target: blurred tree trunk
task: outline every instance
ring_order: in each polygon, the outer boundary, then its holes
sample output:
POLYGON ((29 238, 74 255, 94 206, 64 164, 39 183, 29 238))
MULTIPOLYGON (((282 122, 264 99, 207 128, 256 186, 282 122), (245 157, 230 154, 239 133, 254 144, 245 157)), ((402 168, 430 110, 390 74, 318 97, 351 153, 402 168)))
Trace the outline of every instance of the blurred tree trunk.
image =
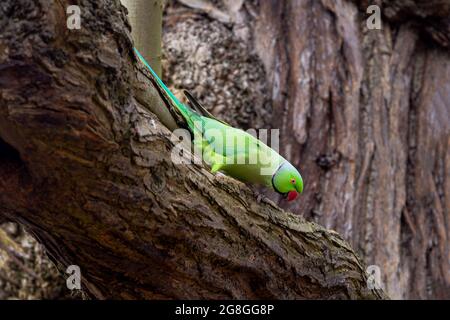
POLYGON ((121 0, 122 4, 128 9, 128 16, 132 29, 132 34, 135 45, 157 74, 161 77, 161 44, 162 22, 163 0, 121 0))
POLYGON ((42 243, 61 271, 70 265, 79 265, 84 289, 91 295, 100 298, 384 298, 384 291, 370 289, 364 266, 348 245, 339 235, 284 211, 268 200, 259 201, 250 189, 231 178, 214 176, 200 165, 176 164, 170 159, 173 146, 169 132, 148 109, 167 107, 145 72, 135 59, 125 12, 119 1, 103 0, 83 1, 81 30, 66 29, 66 8, 72 1, 51 1, 4 0, 1 5, 0 74, 0 214, 24 225, 42 243))
POLYGON ((422 4, 409 1, 327 1, 292 1, 260 0, 257 7, 246 1, 241 11, 246 12, 255 50, 265 65, 273 102, 273 126, 280 128, 282 152, 302 170, 306 182, 305 195, 288 208, 294 212, 338 231, 365 257, 367 263, 379 266, 388 292, 392 298, 450 298, 450 178, 450 57, 449 53, 450 17, 449 2, 429 1, 422 4), (369 30, 366 25, 368 4, 379 4, 383 10, 382 30, 369 30))

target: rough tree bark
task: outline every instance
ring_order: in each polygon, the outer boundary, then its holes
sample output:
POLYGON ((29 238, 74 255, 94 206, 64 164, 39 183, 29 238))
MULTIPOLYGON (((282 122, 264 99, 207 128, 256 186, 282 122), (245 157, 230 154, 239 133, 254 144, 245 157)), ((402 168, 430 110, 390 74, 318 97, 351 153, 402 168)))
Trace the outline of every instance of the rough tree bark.
POLYGON ((448 1, 319 1, 260 1, 254 6, 246 1, 239 12, 246 17, 256 52, 264 62, 273 100, 273 121, 281 130, 282 152, 302 169, 307 182, 303 199, 288 208, 292 211, 338 231, 364 256, 367 263, 379 266, 389 295, 395 298, 450 298, 450 178, 450 111, 450 57, 449 53, 450 5, 448 1), (367 30, 365 9, 371 4, 378 4, 383 9, 382 30, 367 30))
POLYGON ((166 106, 132 55, 132 46, 124 9, 118 0, 79 1, 82 8, 82 29, 67 30, 65 10, 70 1, 4 0, 0 5, 0 139, 0 214, 21 223, 43 244, 62 270, 73 263, 81 267, 84 288, 95 298, 384 298, 382 291, 368 289, 364 266, 344 240, 337 234, 282 210, 269 201, 258 202, 254 194, 244 185, 230 178, 213 176, 200 165, 176 165, 171 161, 169 132, 148 109, 166 106))

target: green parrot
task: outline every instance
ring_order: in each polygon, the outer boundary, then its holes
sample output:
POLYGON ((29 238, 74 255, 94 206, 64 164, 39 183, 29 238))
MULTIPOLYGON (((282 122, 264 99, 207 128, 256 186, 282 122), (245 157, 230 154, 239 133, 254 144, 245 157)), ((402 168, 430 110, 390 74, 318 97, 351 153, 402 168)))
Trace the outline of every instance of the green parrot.
POLYGON ((185 105, 178 100, 157 75, 135 47, 134 49, 137 55, 142 62, 149 70, 165 98, 173 104, 184 120, 188 129, 194 137, 194 147, 201 151, 204 161, 210 165, 212 173, 221 172, 241 181, 261 184, 272 189, 289 201, 294 200, 303 190, 303 181, 299 172, 293 165, 274 150, 250 134, 240 129, 234 128, 226 123, 215 118, 188 92, 184 92, 189 101, 190 107, 185 105))

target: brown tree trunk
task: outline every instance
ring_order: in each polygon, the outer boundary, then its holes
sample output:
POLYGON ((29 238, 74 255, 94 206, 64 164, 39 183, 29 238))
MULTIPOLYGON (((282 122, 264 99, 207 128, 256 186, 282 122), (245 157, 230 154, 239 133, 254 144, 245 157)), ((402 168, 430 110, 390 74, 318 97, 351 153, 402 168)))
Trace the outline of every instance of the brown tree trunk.
POLYGON ((384 292, 368 289, 365 267, 339 235, 282 210, 267 200, 259 201, 247 187, 231 178, 214 176, 199 165, 174 165, 170 156, 173 145, 168 137, 170 133, 148 109, 166 107, 152 83, 148 80, 134 56, 124 9, 118 1, 95 0, 83 1, 81 30, 68 30, 65 25, 67 1, 4 0, 1 7, 0 68, 0 213, 23 224, 43 244, 62 271, 69 265, 80 265, 84 288, 95 298, 382 298, 384 292))
POLYGON ((241 11, 247 14, 248 25, 252 32, 254 47, 265 66, 273 102, 273 126, 281 129, 282 153, 302 170, 305 180, 305 193, 302 199, 288 208, 294 212, 339 232, 364 256, 367 263, 379 266, 389 295, 394 298, 450 298, 450 151, 450 57, 449 53, 450 5, 445 1, 426 1, 422 4, 409 1, 303 1, 260 0, 258 7, 246 2, 241 11), (367 30, 365 10, 369 4, 378 4, 383 9, 382 30, 367 30))

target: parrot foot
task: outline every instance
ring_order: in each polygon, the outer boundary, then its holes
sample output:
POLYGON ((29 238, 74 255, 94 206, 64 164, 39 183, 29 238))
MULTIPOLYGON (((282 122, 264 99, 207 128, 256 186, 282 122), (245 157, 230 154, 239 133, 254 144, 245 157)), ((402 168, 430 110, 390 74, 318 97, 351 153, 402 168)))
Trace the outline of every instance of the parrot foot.
POLYGON ((257 203, 261 204, 262 203, 269 203, 270 199, 264 194, 261 193, 257 195, 257 203))
POLYGON ((261 194, 258 194, 257 197, 257 203, 259 204, 263 202, 264 198, 265 197, 261 194))
POLYGON ((215 177, 225 177, 226 175, 221 172, 217 172, 213 175, 215 175, 215 177))
POLYGON ((274 204, 265 194, 261 193, 256 194, 256 192, 255 191, 257 203, 259 204, 263 203, 270 204, 274 205, 274 204))

